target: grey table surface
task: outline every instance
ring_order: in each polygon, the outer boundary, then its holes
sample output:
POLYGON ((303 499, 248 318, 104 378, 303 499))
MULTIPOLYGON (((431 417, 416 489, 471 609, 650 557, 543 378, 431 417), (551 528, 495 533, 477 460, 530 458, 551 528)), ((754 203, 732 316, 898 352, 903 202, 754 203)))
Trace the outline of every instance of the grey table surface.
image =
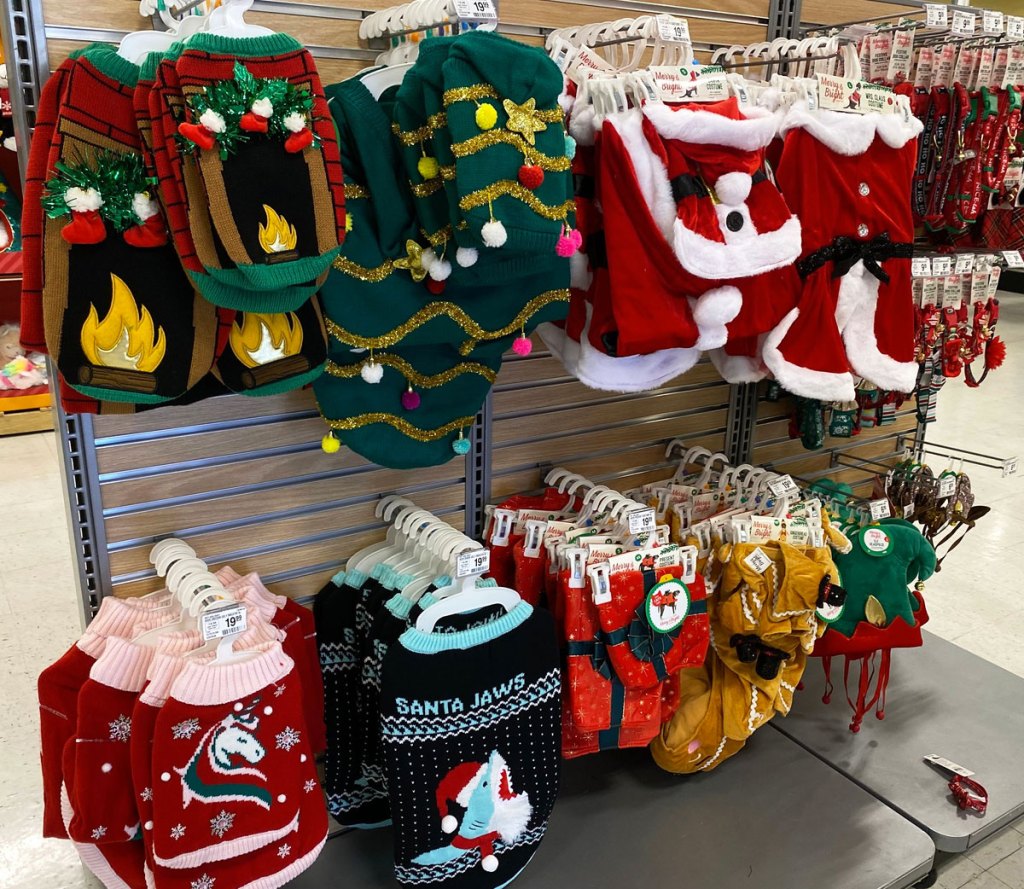
MULTIPOLYGON (((926 631, 922 648, 894 650, 885 719, 879 722, 872 713, 866 716, 859 734, 849 732, 850 710, 844 695, 842 657, 833 661, 833 681, 836 686, 830 705, 821 704, 824 685, 822 667, 811 659, 791 715, 773 721, 773 726, 924 829, 942 852, 962 852, 1024 814, 1024 680, 926 631), (985 816, 958 811, 942 774, 922 761, 922 757, 935 752, 975 772, 991 798, 985 816)), ((855 693, 858 669, 851 669, 851 690, 855 693)))
MULTIPOLYGON (((517 889, 683 885, 697 889, 822 889, 903 889, 930 872, 935 849, 928 835, 780 733, 762 728, 744 750, 709 774, 681 777, 661 772, 645 750, 604 753, 565 764, 562 787, 546 836, 534 858, 514 884, 517 889)), ((318 862, 289 886, 301 889, 380 887, 394 885, 391 828, 368 832, 354 831, 329 840, 318 862)))

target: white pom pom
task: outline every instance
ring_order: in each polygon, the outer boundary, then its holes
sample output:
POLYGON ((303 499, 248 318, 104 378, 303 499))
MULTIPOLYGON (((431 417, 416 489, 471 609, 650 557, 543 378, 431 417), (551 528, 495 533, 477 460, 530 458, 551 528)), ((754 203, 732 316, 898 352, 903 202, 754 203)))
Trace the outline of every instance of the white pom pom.
POLYGON ((95 188, 82 189, 73 185, 65 191, 65 203, 72 211, 79 212, 96 211, 104 202, 99 192, 95 188))
POLYGON ((360 373, 364 381, 369 384, 378 384, 381 380, 383 376, 383 368, 381 364, 372 361, 368 361, 362 365, 360 373))
POLYGON ((250 110, 259 117, 266 118, 270 118, 273 113, 273 105, 269 98, 264 97, 254 101, 250 106, 250 110))
POLYGON ((456 252, 456 261, 459 266, 464 268, 468 268, 474 265, 478 259, 478 252, 475 248, 459 247, 456 252))
POLYGON ((132 204, 135 215, 143 222, 155 215, 159 212, 157 204, 148 193, 142 192, 134 194, 132 204))
POLYGON ((450 276, 452 269, 451 263, 447 260, 443 259, 438 259, 429 269, 429 274, 432 279, 439 282, 446 280, 450 276))
POLYGON ((498 248, 504 245, 507 239, 507 233, 501 221, 493 219, 483 225, 481 229, 481 236, 486 246, 493 248, 498 248))
POLYGON ((454 833, 458 827, 458 820, 453 816, 451 814, 444 816, 441 823, 442 831, 447 834, 454 833))
POLYGON ((433 265, 437 262, 438 258, 436 254, 432 248, 428 247, 422 250, 420 258, 420 263, 423 269, 429 272, 433 265))
POLYGON ((481 864, 485 872, 492 873, 496 871, 498 867, 498 858, 492 854, 483 858, 481 864))
POLYGON ((298 112, 292 112, 283 119, 283 123, 286 129, 293 133, 300 132, 306 128, 307 124, 305 116, 298 112))
POLYGON ((746 202, 752 186, 752 177, 745 173, 733 172, 724 174, 717 179, 714 186, 715 194, 722 203, 733 206, 737 206, 746 202))
POLYGON ((199 119, 200 124, 213 133, 223 133, 226 129, 226 124, 223 116, 212 109, 208 109, 202 113, 199 119))

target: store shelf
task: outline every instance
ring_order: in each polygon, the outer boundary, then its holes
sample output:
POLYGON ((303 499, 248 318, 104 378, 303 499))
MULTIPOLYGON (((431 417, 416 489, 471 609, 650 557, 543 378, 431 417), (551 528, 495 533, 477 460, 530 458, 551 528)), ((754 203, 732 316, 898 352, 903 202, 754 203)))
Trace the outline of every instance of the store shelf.
MULTIPOLYGON (((754 735, 746 749, 711 773, 681 778, 658 770, 646 750, 592 756, 565 764, 562 789, 546 837, 530 865, 515 882, 517 889, 585 887, 684 885, 722 889, 762 887, 797 889, 903 889, 920 879, 930 871, 935 848, 927 835, 781 734, 765 729, 754 735)), ((343 882, 347 889, 366 889, 394 884, 391 830, 352 831, 329 841, 317 863, 291 885, 295 889, 320 889, 343 882)))
POLYGON ((54 426, 53 415, 51 411, 52 397, 49 391, 37 392, 35 387, 31 394, 0 397, 0 436, 52 430, 54 426))
POLYGON ((885 720, 867 716, 858 735, 848 731, 849 710, 842 691, 842 661, 833 664, 833 680, 839 680, 830 705, 821 704, 824 683, 821 667, 812 662, 804 677, 805 690, 799 694, 790 717, 771 723, 780 731, 928 832, 940 852, 962 852, 1024 814, 1024 766, 1021 755, 1024 732, 1024 680, 927 632, 923 648, 894 651, 885 720), (973 771, 991 795, 986 815, 964 814, 955 807, 942 775, 921 760, 935 752, 973 771))

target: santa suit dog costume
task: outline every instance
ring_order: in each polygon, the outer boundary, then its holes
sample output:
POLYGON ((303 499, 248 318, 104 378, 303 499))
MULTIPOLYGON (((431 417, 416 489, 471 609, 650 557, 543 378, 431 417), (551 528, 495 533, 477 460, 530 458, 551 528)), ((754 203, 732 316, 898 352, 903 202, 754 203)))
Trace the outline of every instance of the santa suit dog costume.
POLYGON ((803 227, 803 254, 798 266, 804 284, 799 303, 765 340, 763 360, 787 390, 802 397, 841 401, 855 400, 853 373, 884 389, 906 392, 913 391, 917 374, 910 269, 913 235, 913 220, 910 197, 921 122, 907 114, 811 112, 802 100, 791 107, 783 124, 785 143, 777 174, 778 183, 799 216, 803 227))

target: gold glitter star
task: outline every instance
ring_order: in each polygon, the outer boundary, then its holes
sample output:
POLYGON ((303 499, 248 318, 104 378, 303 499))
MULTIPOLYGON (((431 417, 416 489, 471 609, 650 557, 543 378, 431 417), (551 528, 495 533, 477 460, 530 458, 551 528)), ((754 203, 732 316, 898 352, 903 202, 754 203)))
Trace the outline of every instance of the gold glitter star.
POLYGON ((392 264, 394 267, 407 270, 415 282, 419 282, 423 281, 427 274, 427 270, 422 266, 422 257, 423 247, 413 240, 409 239, 406 243, 406 247, 407 255, 403 258, 394 260, 392 264))
POLYGON ((503 105, 508 117, 506 128, 511 131, 521 134, 531 146, 535 144, 535 132, 545 131, 548 125, 537 116, 536 99, 532 97, 520 106, 509 99, 503 99, 503 105))

